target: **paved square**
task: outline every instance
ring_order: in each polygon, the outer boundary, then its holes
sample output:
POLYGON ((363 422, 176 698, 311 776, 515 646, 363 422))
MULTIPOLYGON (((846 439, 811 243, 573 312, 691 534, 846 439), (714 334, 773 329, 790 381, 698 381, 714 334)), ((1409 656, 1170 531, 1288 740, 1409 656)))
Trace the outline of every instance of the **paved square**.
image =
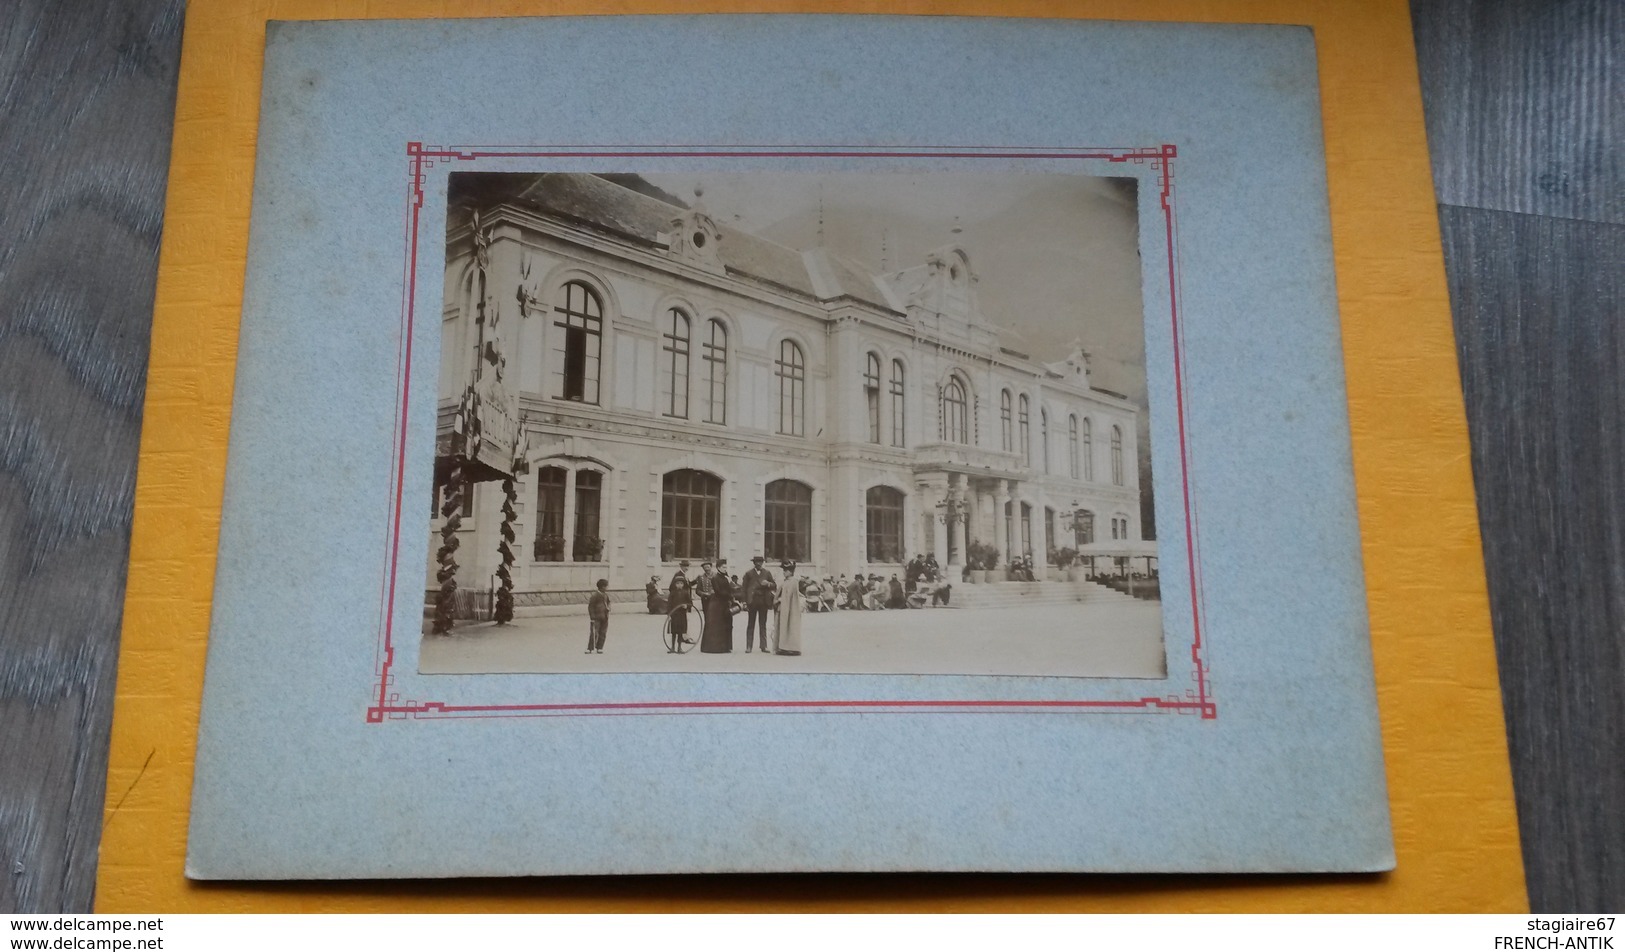
POLYGON ((703 654, 695 648, 682 655, 668 653, 662 641, 662 617, 628 610, 612 615, 604 654, 586 655, 587 623, 585 616, 522 618, 505 627, 481 622, 458 627, 451 636, 424 636, 419 671, 425 674, 509 673, 648 672, 965 674, 1143 678, 1159 679, 1166 676, 1160 605, 1156 602, 1124 600, 1107 603, 1020 606, 1011 608, 844 611, 804 615, 803 655, 789 656, 745 652, 745 616, 735 616, 732 654, 703 654))

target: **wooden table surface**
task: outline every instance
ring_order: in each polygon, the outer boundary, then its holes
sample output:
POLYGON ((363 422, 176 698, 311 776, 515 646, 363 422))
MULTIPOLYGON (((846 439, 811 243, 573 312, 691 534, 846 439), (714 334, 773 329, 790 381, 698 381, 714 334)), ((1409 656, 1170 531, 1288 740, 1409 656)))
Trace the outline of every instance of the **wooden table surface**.
MULTIPOLYGON (((1625 330, 1621 327, 1625 194, 1621 173, 1622 35, 1625 5, 1613 0, 1412 0, 1435 184, 1461 362, 1531 906, 1545 912, 1625 910, 1625 330)), ((179 0, 4 0, 0 8, 0 488, 0 911, 88 911, 92 903, 134 479, 183 14, 179 0)))

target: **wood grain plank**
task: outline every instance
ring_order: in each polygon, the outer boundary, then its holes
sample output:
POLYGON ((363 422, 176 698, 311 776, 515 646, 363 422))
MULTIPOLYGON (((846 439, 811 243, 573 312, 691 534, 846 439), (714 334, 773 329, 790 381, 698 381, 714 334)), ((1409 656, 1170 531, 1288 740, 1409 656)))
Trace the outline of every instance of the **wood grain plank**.
POLYGON ((92 899, 137 448, 179 51, 182 4, 165 0, 122 0, 109 4, 20 0, 0 14, 0 155, 7 156, 6 175, 0 177, 0 303, 0 589, 0 848, 0 912, 88 910, 92 899))
POLYGON ((1441 216, 1470 430, 1474 468, 1531 907, 1548 913, 1625 909, 1625 644, 1625 347, 1625 329, 1619 322, 1625 278, 1625 226, 1445 207, 1441 216))
POLYGON ((1436 191, 1439 203, 1617 223, 1625 222, 1625 179, 1622 175, 1625 135, 1620 113, 1625 100, 1625 5, 1615 0, 1412 0, 1411 5, 1436 191))

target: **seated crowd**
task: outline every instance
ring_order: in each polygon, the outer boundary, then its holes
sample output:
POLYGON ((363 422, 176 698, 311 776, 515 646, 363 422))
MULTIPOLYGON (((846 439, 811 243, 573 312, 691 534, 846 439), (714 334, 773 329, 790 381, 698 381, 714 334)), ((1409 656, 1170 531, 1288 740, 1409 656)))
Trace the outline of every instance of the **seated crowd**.
POLYGON ((894 573, 887 579, 878 574, 857 573, 849 579, 845 574, 803 580, 800 586, 807 611, 914 609, 949 605, 951 588, 934 556, 917 556, 908 562, 902 580, 894 573))
MULTIPOLYGON (((901 579, 894 573, 887 579, 878 574, 857 573, 849 579, 847 575, 797 578, 796 582, 802 598, 804 610, 810 612, 828 612, 840 610, 884 610, 948 606, 952 587, 933 554, 915 557, 907 563, 901 579)), ((646 587, 649 613, 664 613, 672 602, 670 588, 662 592, 659 578, 654 576, 646 587)), ((729 579, 737 604, 732 609, 736 613, 742 609, 746 587, 736 574, 729 579)), ((689 583, 683 573, 689 565, 683 563, 673 580, 685 590, 689 583)))

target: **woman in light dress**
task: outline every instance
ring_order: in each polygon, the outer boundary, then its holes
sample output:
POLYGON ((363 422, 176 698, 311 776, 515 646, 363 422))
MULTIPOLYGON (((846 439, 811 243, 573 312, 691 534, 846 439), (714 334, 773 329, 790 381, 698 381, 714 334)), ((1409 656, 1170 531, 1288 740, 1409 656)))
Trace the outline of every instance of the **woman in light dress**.
POLYGON ((775 619, 775 654, 797 656, 801 654, 801 645, 803 598, 798 584, 794 577, 796 566, 794 562, 786 561, 780 564, 784 574, 784 582, 779 588, 775 619))

